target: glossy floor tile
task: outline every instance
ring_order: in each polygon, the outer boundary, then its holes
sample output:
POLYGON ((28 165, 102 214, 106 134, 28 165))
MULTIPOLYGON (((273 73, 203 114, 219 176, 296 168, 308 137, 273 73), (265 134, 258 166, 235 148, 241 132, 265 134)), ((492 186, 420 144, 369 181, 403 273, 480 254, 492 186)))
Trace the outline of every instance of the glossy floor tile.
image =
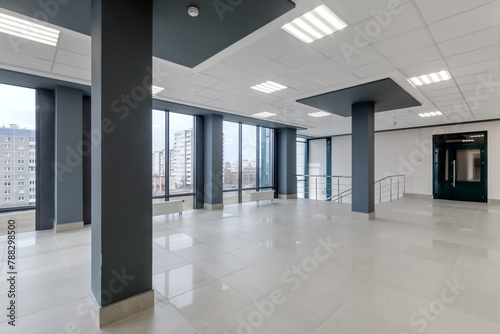
MULTIPOLYGON (((48 231, 19 233, 18 238, 18 316, 16 329, 7 325, 7 317, 0 316, 0 333, 85 333, 268 334, 416 334, 500 333, 500 205, 417 199, 402 199, 376 206, 377 219, 370 222, 352 219, 349 205, 303 200, 276 200, 272 203, 229 205, 222 211, 186 211, 182 217, 169 215, 153 217, 153 284, 156 307, 99 330, 90 309, 94 302, 90 292, 90 228, 58 234, 48 231)), ((0 305, 3 310, 8 301, 6 236, 0 236, 0 305)))

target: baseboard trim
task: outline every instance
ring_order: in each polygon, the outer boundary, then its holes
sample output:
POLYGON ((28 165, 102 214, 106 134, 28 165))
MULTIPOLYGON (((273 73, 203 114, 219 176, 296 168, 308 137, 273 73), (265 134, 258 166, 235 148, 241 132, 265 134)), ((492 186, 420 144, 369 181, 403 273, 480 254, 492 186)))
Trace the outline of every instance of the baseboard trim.
POLYGON ((56 224, 55 227, 56 233, 58 233, 70 231, 79 230, 84 228, 84 223, 82 220, 81 222, 77 222, 62 224, 56 224))
POLYGON ((151 290, 140 294, 98 309, 98 324, 99 328, 101 328, 134 315, 142 312, 150 308, 154 307, 154 290, 151 290))
POLYGON ((352 212, 351 211, 351 216, 353 219, 369 221, 371 220, 375 220, 376 219, 376 215, 375 212, 368 213, 352 212))
POLYGON ((209 204, 205 203, 204 205, 204 209, 209 210, 223 210, 224 206, 224 204, 223 203, 217 204, 209 204))
POLYGON ((433 196, 431 195, 421 194, 409 193, 405 193, 404 196, 405 198, 418 199, 428 199, 432 200, 433 198, 433 196))
POLYGON ((284 195, 280 194, 278 196, 279 199, 297 199, 297 194, 284 195))

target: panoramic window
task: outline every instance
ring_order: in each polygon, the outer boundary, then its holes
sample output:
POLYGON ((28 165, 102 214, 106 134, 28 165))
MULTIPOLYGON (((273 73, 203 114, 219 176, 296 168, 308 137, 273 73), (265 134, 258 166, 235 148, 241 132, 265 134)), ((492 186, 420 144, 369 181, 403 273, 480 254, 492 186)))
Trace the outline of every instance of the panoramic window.
MULTIPOLYGON (((34 156, 36 151, 35 134, 35 90, 26 88, 0 84, 0 142, 13 143, 0 145, 1 156, 6 157, 17 157, 34 156), (23 143, 22 145, 15 145, 16 142, 23 143)), ((36 162, 34 158, 30 160, 22 159, 10 159, 0 160, 0 171, 2 179, 25 179, 36 182, 36 162)), ((36 197, 31 198, 23 196, 9 197, 9 201, 0 202, 0 209, 12 209, 36 206, 36 197)), ((24 183, 14 183, 13 188, 9 182, 0 184, 0 193, 5 193, 5 187, 9 187, 9 193, 16 194, 24 194, 27 190, 24 183)))
POLYGON ((157 201, 163 201, 173 199, 184 200, 184 210, 193 209, 194 181, 194 144, 194 117, 192 116, 158 110, 153 110, 152 181, 152 192, 153 198, 157 201))

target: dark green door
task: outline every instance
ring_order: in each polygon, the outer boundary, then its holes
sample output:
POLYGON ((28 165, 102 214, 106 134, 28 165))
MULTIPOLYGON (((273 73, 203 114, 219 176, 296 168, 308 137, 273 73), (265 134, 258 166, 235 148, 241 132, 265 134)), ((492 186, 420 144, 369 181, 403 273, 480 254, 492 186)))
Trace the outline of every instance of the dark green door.
POLYGON ((439 199, 444 199, 466 201, 487 202, 487 170, 486 133, 473 134, 459 134, 435 136, 434 161, 434 198, 439 199))

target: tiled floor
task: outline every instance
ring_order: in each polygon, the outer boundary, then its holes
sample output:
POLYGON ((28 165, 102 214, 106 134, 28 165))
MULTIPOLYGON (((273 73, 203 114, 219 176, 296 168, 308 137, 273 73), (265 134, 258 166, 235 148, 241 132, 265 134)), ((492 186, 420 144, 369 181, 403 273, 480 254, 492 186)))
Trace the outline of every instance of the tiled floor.
MULTIPOLYGON (((88 306, 92 301, 89 293, 90 269, 90 229, 54 235, 53 231, 19 234, 19 283, 17 328, 8 327, 5 315, 0 314, 0 333, 176 333, 223 334, 242 333, 385 334, 496 334, 500 333, 500 205, 411 199, 377 205, 377 221, 368 222, 350 219, 350 206, 304 200, 275 201, 271 203, 232 205, 219 212, 201 211, 185 212, 182 217, 154 217, 154 287, 156 291, 155 308, 103 329, 97 329, 88 306)), ((0 270, 0 309, 5 310, 7 299, 5 237, 0 237, 0 256, 3 260, 0 270)))

